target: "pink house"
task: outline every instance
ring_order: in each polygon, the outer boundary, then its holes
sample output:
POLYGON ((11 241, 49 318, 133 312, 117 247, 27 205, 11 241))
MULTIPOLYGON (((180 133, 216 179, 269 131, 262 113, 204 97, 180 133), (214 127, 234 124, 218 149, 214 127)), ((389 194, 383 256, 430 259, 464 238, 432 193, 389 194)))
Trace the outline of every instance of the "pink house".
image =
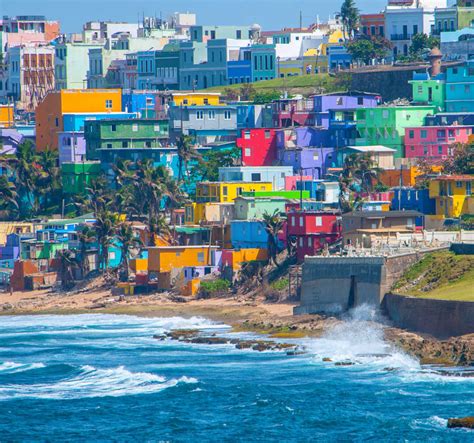
POLYGON ((304 181, 312 181, 315 179, 311 176, 305 176, 301 177, 300 175, 296 176, 286 176, 285 179, 285 190, 288 191, 293 191, 297 190, 297 182, 304 181))
POLYGON ((405 158, 416 158, 441 159, 445 158, 451 154, 451 145, 458 143, 467 143, 470 135, 474 133, 474 126, 425 126, 421 127, 406 128, 405 133, 405 158))

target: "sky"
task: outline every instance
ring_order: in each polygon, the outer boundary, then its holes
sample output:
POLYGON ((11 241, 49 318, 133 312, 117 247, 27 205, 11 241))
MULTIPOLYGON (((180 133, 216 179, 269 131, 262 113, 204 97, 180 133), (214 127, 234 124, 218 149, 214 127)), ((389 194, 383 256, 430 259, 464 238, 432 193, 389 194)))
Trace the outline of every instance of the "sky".
MULTIPOLYGON (((88 21, 103 20, 125 21, 132 22, 137 21, 139 15, 160 16, 160 12, 165 17, 174 12, 193 12, 197 14, 199 24, 218 24, 225 25, 232 24, 241 25, 260 24, 264 30, 276 30, 285 27, 299 27, 299 10, 303 12, 303 24, 307 25, 316 21, 316 16, 319 15, 321 21, 327 20, 329 14, 333 14, 340 9, 341 0, 0 0, 0 15, 44 15, 51 19, 61 20, 62 33, 81 32, 83 23, 88 21)), ((388 0, 356 0, 356 4, 362 12, 379 12, 386 4, 388 0)))

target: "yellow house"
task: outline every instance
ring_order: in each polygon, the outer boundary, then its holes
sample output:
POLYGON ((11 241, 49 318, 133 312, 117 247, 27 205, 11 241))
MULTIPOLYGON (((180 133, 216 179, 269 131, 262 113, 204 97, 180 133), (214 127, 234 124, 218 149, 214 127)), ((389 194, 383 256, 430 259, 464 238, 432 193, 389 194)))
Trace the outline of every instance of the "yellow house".
POLYGON ((14 122, 14 108, 13 104, 9 104, 5 105, 0 105, 0 128, 7 128, 13 126, 14 122))
POLYGON ((267 191, 273 191, 273 186, 271 182, 202 182, 197 184, 196 191, 196 203, 205 203, 218 202, 223 203, 228 202, 232 202, 244 192, 267 191))
POLYGON ((429 190, 430 198, 436 199, 436 215, 448 218, 457 218, 463 215, 468 214, 474 215, 472 212, 473 202, 472 190, 474 183, 474 176, 470 175, 454 175, 450 176, 440 176, 431 180, 429 190))
POLYGON ((247 249, 233 250, 227 250, 223 252, 222 259, 222 266, 232 268, 234 272, 240 270, 243 264, 255 261, 268 261, 268 249, 259 248, 245 248, 247 249))
POLYGON ((214 252, 220 248, 213 246, 199 245, 197 246, 166 246, 152 247, 148 248, 148 268, 149 272, 164 273, 168 273, 172 271, 186 267, 192 267, 215 266, 216 257, 214 252))
POLYGON ((37 229, 41 229, 42 225, 32 223, 24 222, 0 222, 0 245, 5 245, 8 234, 27 234, 29 233, 34 234, 37 229))
POLYGON ((181 93, 173 93, 173 101, 176 106, 198 106, 209 105, 216 106, 220 105, 220 93, 190 92, 185 92, 181 93))

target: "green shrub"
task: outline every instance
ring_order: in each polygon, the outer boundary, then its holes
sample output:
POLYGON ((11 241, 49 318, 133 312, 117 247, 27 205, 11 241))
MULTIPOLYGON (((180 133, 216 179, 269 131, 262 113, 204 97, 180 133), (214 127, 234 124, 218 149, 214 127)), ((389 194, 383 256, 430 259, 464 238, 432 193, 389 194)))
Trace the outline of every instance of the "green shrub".
POLYGON ((289 285, 289 281, 288 277, 284 277, 275 281, 270 284, 271 288, 278 291, 282 291, 288 288, 289 285))
POLYGON ((202 281, 200 285, 200 291, 211 295, 214 294, 228 291, 230 287, 230 283, 228 280, 220 279, 216 279, 218 280, 206 281, 202 281))

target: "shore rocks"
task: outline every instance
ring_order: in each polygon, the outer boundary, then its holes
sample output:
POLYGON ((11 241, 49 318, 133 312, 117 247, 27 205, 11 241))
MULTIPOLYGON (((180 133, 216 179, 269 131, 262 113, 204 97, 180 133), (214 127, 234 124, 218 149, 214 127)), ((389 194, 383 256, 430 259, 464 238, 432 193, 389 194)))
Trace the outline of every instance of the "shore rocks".
POLYGON ((466 417, 464 418, 452 418, 448 419, 448 422, 447 427, 450 428, 463 428, 474 429, 474 417, 466 417))
POLYGON ((235 346, 235 348, 240 350, 249 349, 259 352, 270 351, 287 351, 287 355, 298 355, 304 353, 304 349, 297 344, 276 342, 268 340, 247 340, 235 338, 218 337, 214 334, 211 336, 207 336, 201 335, 199 330, 189 329, 191 330, 175 330, 154 336, 153 338, 160 340, 170 339, 186 343, 211 345, 230 344, 235 346))

